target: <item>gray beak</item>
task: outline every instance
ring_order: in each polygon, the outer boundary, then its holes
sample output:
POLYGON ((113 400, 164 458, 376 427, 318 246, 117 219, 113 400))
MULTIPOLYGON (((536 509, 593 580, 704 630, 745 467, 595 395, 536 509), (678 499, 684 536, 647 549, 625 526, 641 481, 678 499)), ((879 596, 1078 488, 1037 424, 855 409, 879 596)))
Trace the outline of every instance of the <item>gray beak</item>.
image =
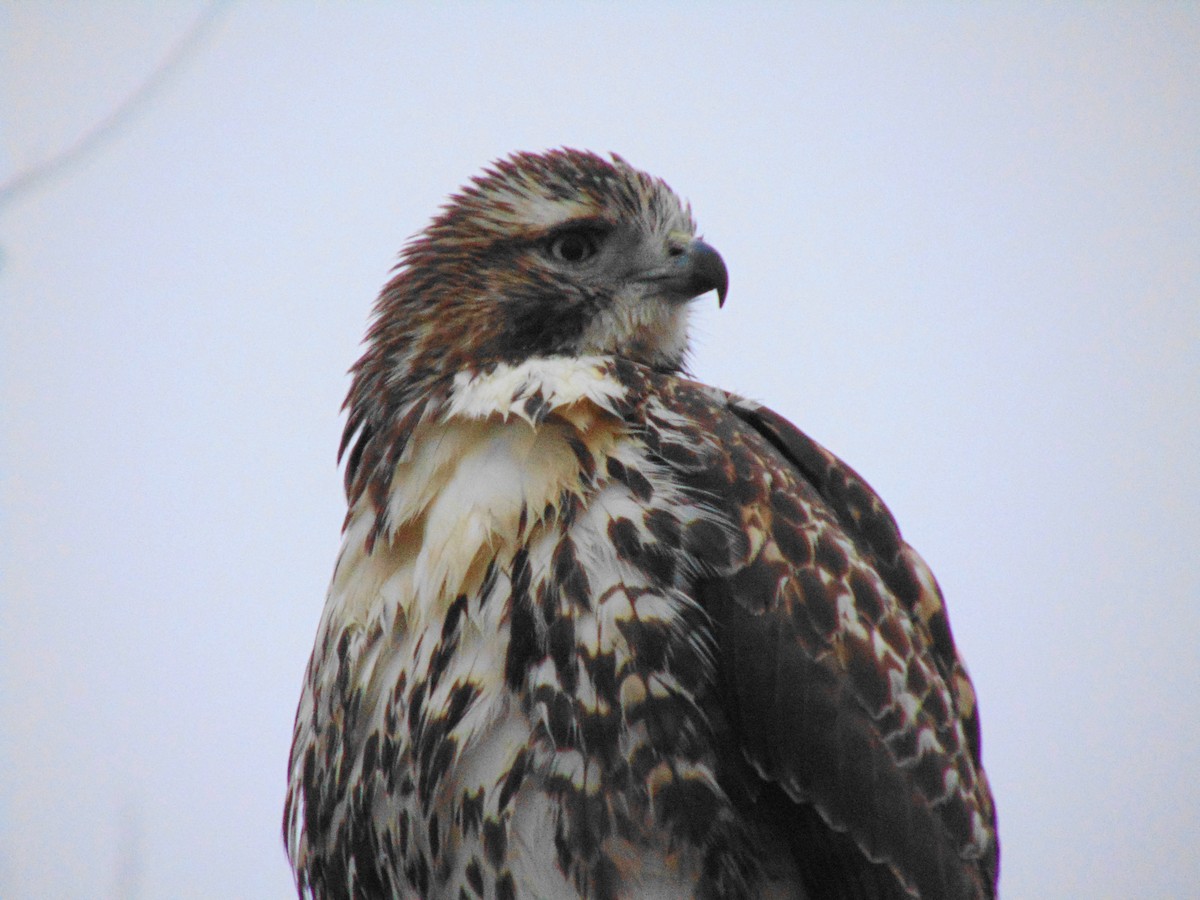
POLYGON ((692 240, 674 262, 682 269, 673 280, 677 280, 685 299, 691 299, 712 290, 717 292, 719 306, 723 306, 728 290, 728 271, 720 254, 710 245, 699 239, 692 240))

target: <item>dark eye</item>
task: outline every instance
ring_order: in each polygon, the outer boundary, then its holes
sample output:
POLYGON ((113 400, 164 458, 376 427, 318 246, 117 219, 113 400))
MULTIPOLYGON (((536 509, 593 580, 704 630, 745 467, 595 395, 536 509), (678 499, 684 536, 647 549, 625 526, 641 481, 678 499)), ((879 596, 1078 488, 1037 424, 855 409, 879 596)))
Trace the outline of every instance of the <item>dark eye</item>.
POLYGON ((549 245, 549 253, 555 259, 569 263, 582 263, 596 254, 599 248, 599 234, 593 231, 574 230, 561 233, 552 239, 549 245))

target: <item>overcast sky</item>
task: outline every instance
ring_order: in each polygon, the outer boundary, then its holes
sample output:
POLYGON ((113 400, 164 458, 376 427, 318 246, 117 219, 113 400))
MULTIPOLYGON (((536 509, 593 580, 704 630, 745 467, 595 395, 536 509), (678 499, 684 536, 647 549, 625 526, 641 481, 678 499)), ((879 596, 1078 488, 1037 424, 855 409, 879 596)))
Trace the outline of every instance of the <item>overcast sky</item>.
MULTIPOLYGON (((390 4, 243 3, 221 7, 143 100, 72 162, 8 195, 0 214, 0 511, 0 898, 288 898, 292 887, 278 831, 293 716, 345 510, 335 461, 340 405, 372 301, 403 243, 469 175, 505 153, 566 145, 620 153, 689 197, 704 234, 729 263, 732 289, 723 311, 706 302, 695 312, 695 375, 769 404, 848 461, 877 488, 940 579, 981 700, 985 761, 999 807, 1004 898, 1183 898, 1200 884, 1200 450, 1200 8, 1194 4, 456 5, 447 11, 390 4)), ((0 4, 0 183, 42 165, 121 107, 204 16, 205 3, 0 4)))

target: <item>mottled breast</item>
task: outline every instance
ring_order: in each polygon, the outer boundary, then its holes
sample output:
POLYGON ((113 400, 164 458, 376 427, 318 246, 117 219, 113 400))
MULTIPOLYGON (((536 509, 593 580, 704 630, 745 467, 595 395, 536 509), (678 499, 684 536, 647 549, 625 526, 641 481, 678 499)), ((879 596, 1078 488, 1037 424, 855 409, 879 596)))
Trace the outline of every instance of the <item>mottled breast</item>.
POLYGON ((703 501, 680 488, 667 463, 673 433, 669 411, 653 408, 634 368, 606 358, 549 358, 457 376, 442 398, 416 415, 387 484, 362 493, 352 508, 298 716, 287 814, 289 849, 305 887, 322 896, 520 897, 737 895, 752 877, 748 843, 719 785, 708 694, 713 676, 708 620, 686 591, 702 566, 727 557, 730 530, 703 501), (653 453, 644 438, 654 428, 653 453))

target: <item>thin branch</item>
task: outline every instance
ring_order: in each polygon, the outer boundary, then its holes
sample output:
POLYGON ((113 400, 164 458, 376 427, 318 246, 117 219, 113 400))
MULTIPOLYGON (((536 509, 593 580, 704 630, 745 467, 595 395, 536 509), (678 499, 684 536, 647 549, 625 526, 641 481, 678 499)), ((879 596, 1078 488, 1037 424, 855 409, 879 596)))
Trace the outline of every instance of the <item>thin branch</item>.
POLYGON ((148 102, 204 43, 231 0, 212 0, 139 87, 111 112, 85 132, 70 145, 43 162, 18 173, 0 186, 0 211, 10 205, 19 197, 43 186, 64 174, 118 134, 120 129, 134 120, 148 102))

